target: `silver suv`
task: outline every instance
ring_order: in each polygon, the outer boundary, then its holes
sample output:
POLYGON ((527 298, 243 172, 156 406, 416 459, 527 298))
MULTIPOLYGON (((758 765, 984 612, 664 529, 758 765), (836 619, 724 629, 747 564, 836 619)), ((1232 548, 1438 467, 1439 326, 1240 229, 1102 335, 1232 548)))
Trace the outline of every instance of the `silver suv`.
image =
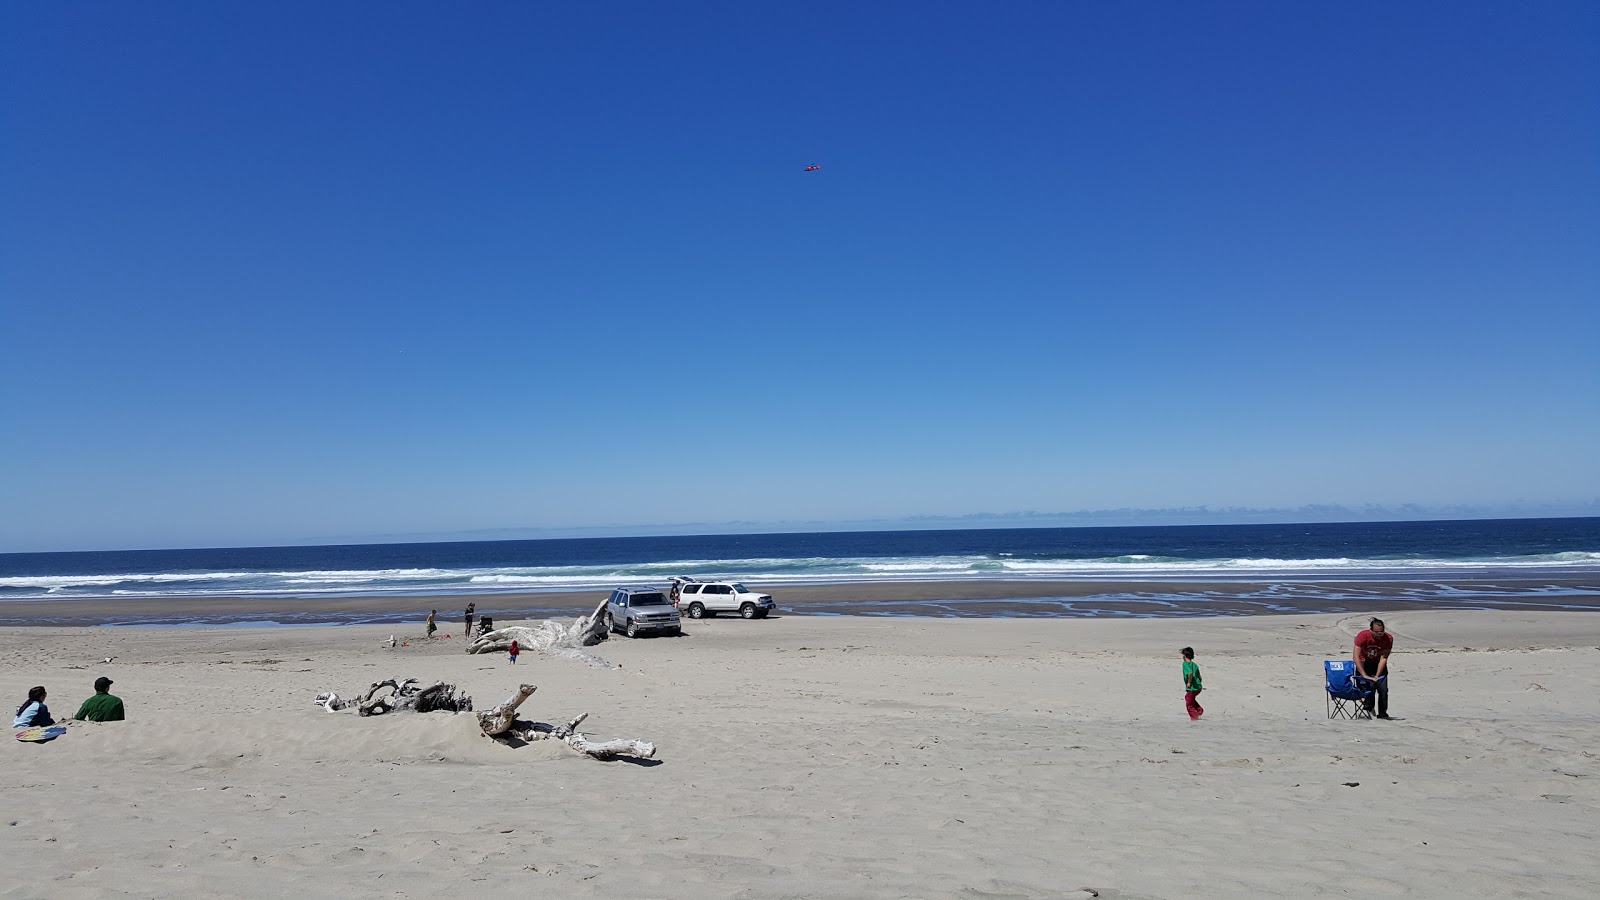
POLYGON ((673 578, 677 606, 693 619, 712 616, 719 612, 736 612, 746 619, 764 618, 776 608, 771 595, 755 592, 738 582, 699 582, 684 578, 673 578))
POLYGON ((653 589, 627 588, 614 589, 606 605, 605 623, 608 633, 622 631, 630 638, 635 638, 647 633, 664 633, 674 635, 681 634, 681 622, 679 614, 661 591, 653 589))

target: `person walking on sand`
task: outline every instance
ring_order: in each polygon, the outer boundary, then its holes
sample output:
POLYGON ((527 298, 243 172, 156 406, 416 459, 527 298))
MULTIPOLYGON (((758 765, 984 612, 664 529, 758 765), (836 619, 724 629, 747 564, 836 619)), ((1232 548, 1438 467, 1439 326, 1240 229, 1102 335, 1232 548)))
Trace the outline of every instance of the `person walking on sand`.
POLYGON ((82 721, 106 722, 113 721, 123 721, 125 717, 123 700, 109 693, 109 689, 113 682, 109 677, 101 676, 93 683, 96 693, 84 701, 73 718, 82 721))
POLYGON ((464 636, 470 638, 474 619, 475 607, 475 603, 469 602, 465 610, 465 620, 466 632, 464 636))
POLYGON ((438 628, 434 620, 437 614, 437 609, 432 609, 427 617, 426 630, 426 636, 431 639, 438 628))
POLYGON ((25 702, 17 709, 13 724, 14 728, 42 727, 55 724, 45 703, 47 692, 43 685, 30 688, 25 702))
POLYGON ((509 662, 514 665, 517 661, 520 650, 518 643, 514 638, 509 647, 509 662))
POLYGON ((1204 714, 1204 710, 1196 699, 1203 689, 1201 674, 1198 666, 1194 661, 1194 651, 1192 647, 1183 647, 1180 652, 1183 660, 1182 667, 1182 674, 1185 690, 1185 703, 1187 711, 1191 720, 1197 720, 1204 714))
MULTIPOLYGON (((1388 659, 1393 646, 1393 636, 1386 631, 1386 627, 1382 619, 1374 618, 1369 621, 1369 629, 1360 632, 1355 638, 1353 656, 1356 669, 1356 678, 1369 683, 1375 693, 1377 718, 1386 720, 1391 718, 1388 714, 1388 659)), ((1374 708, 1374 697, 1368 697, 1363 706, 1370 714, 1374 708)))

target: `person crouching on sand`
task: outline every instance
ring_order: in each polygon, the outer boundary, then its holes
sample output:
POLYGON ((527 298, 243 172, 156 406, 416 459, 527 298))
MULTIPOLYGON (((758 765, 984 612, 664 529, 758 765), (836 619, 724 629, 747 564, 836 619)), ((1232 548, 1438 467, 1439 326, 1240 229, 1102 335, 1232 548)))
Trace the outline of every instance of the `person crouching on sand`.
POLYGON ((511 643, 509 649, 509 661, 511 664, 515 664, 520 650, 518 643, 515 639, 511 643))
POLYGON ((1180 652, 1183 659, 1182 668, 1182 673, 1185 689, 1185 703, 1187 711, 1191 720, 1198 720, 1205 712, 1196 699, 1203 689, 1200 671, 1198 666, 1194 661, 1194 651, 1192 647, 1184 647, 1180 652))

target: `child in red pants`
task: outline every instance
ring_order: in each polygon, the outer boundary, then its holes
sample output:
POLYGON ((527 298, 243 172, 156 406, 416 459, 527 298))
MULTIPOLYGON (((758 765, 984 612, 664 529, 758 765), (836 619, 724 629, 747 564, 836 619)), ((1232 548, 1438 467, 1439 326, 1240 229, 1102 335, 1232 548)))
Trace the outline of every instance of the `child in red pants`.
POLYGON ((1203 689, 1200 671, 1194 660, 1194 651, 1192 647, 1185 647, 1180 650, 1183 659, 1182 672, 1185 688, 1185 705, 1191 720, 1198 720, 1205 712, 1197 701, 1197 696, 1203 689))

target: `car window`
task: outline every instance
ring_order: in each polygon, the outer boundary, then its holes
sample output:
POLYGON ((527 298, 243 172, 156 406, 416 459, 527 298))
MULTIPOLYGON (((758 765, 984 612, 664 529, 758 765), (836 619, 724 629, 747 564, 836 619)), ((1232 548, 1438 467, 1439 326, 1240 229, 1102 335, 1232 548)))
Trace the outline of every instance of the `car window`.
POLYGON ((664 595, 658 592, 649 592, 636 594, 632 596, 633 605, 643 606, 650 605, 665 605, 667 601, 664 595))
POLYGON ((733 591, 737 593, 750 593, 749 589, 745 587, 742 583, 735 583, 732 587, 733 591))
POLYGON ((732 594, 732 589, 727 585, 715 585, 711 587, 713 592, 719 594, 732 594))
POLYGON ((683 588, 683 593, 699 593, 701 585, 696 584, 690 584, 683 588))

